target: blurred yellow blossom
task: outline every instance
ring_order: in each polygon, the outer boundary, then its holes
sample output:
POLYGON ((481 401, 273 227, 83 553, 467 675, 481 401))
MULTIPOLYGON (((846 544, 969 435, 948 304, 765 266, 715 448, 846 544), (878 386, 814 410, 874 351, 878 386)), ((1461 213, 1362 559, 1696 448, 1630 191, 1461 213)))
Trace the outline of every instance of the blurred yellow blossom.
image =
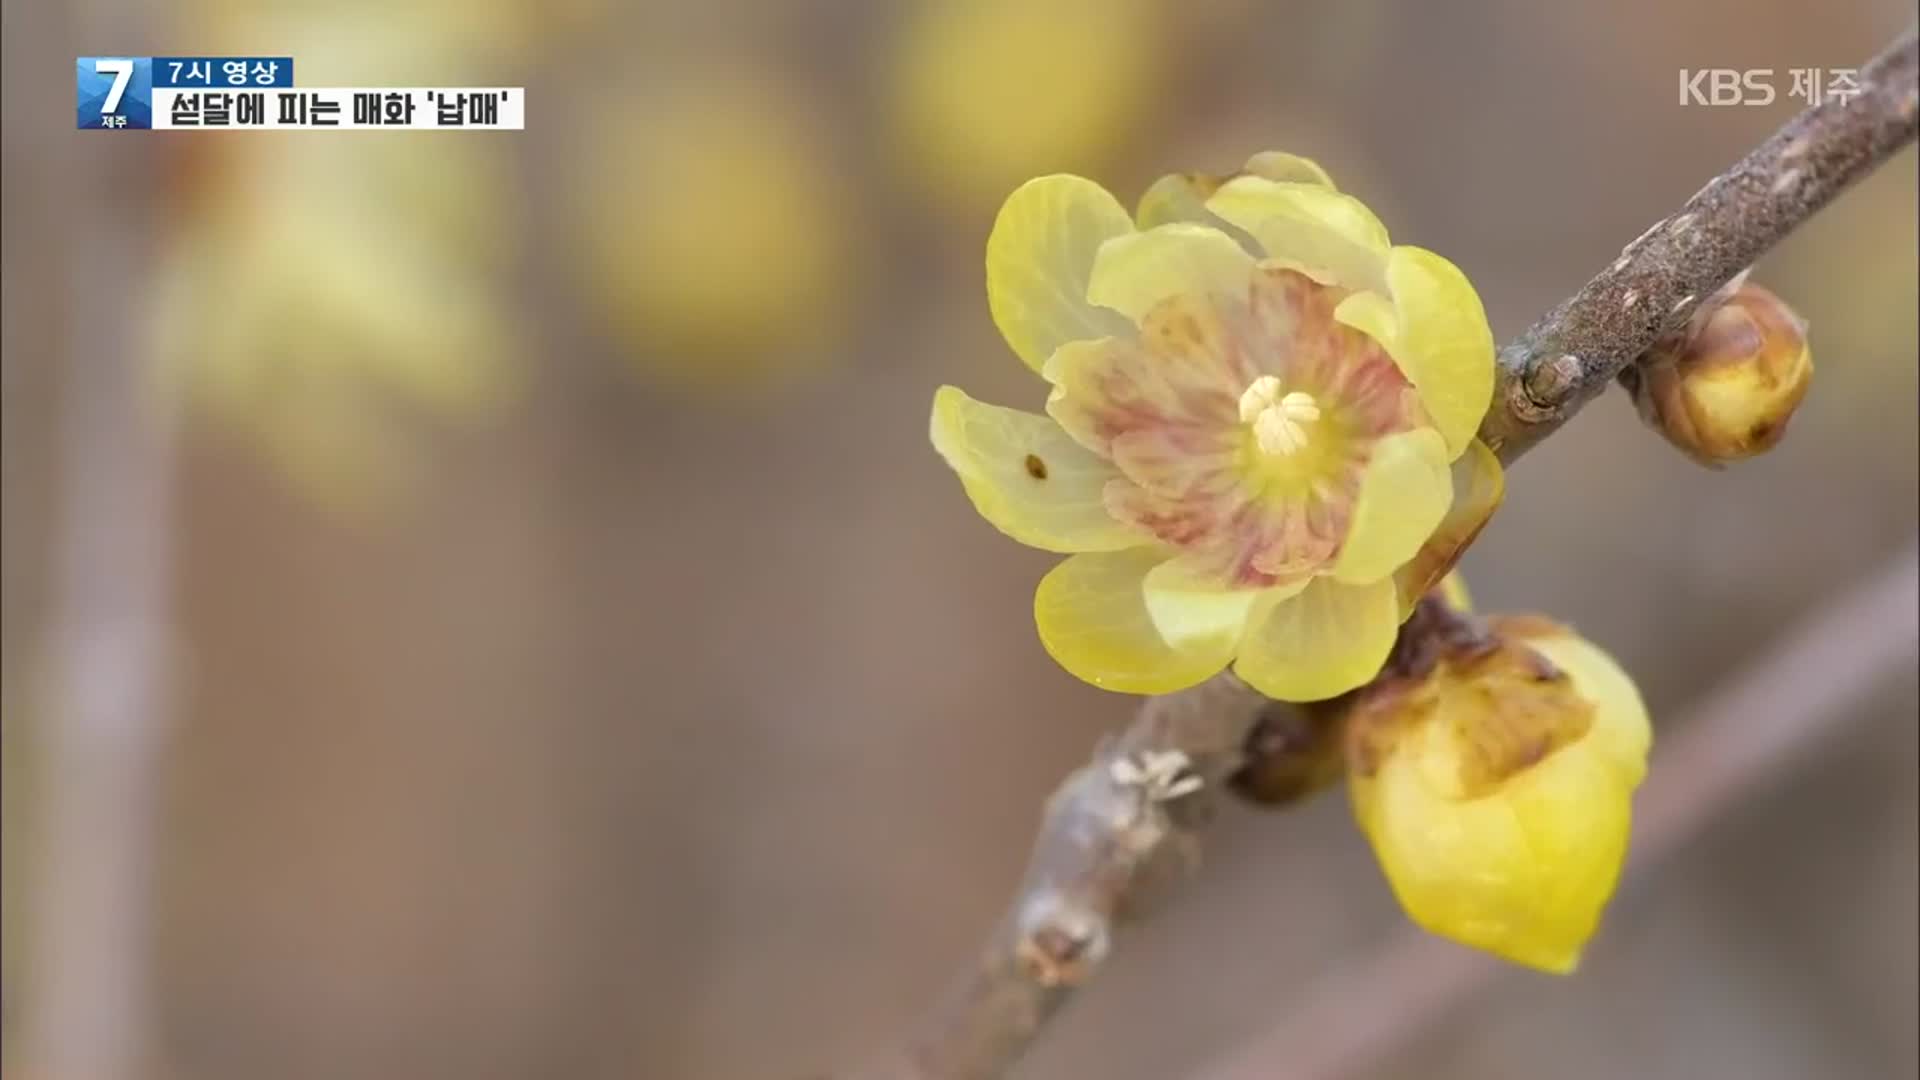
POLYGON ((1428 671, 1386 676, 1360 693, 1347 719, 1349 785, 1353 808, 1397 897, 1412 919, 1431 932, 1546 972, 1572 971, 1618 880, 1629 838, 1632 794, 1644 775, 1651 736, 1646 710, 1631 680, 1604 652, 1565 628, 1535 616, 1489 619, 1487 636, 1443 649, 1428 671))
POLYGON ((1164 12, 1154 0, 923 0, 906 16, 888 76, 892 129, 905 166, 935 196, 963 204, 980 204, 1029 176, 1048 171, 1092 171, 1104 164, 1160 96, 1164 12))
POLYGON ((1260 692, 1285 700, 1327 699, 1363 684, 1381 669, 1409 603, 1438 582, 1499 501, 1499 464, 1472 437, 1491 399, 1493 343, 1477 294, 1455 266, 1424 249, 1392 246, 1380 221, 1309 161, 1278 153, 1257 155, 1236 178, 1171 177, 1150 192, 1144 230, 1098 185, 1062 174, 1027 182, 1006 201, 987 244, 988 296, 994 319, 1014 351, 1052 386, 1045 416, 982 404, 950 386, 936 393, 930 436, 982 515, 1017 541, 1071 555, 1042 580, 1034 604, 1042 643, 1068 671, 1103 688, 1162 693, 1201 681, 1229 664, 1260 692))
MULTIPOLYGON (((337 506, 364 504, 391 494, 412 465, 408 422, 430 416, 470 422, 495 410, 511 389, 514 329, 501 281, 518 231, 510 175, 499 144, 481 136, 386 133, 272 134, 184 143, 177 147, 169 231, 157 272, 153 333, 160 374, 192 404, 257 440, 307 492, 337 506)), ((222 25, 230 41, 283 31, 308 48, 296 58, 302 72, 333 71, 351 86, 372 56, 408 56, 411 67, 451 78, 461 59, 437 41, 408 42, 350 20, 344 10, 222 25)))
POLYGON ((743 68, 706 65, 659 75, 646 91, 620 92, 605 102, 579 132, 571 235, 588 292, 638 365, 671 378, 734 387, 821 362, 834 332, 841 328, 852 274, 851 221, 842 194, 845 185, 798 88, 743 68))

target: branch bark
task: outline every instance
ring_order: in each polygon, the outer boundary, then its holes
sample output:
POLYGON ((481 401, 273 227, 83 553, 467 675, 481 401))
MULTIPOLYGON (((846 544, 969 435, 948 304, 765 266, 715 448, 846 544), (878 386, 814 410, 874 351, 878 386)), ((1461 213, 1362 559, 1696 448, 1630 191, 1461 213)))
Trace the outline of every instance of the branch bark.
MULTIPOLYGON (((1226 671, 1198 687, 1146 700, 1133 723, 1105 744, 1051 796, 1025 879, 990 940, 947 995, 904 1039, 858 1075, 871 1080, 974 1080, 1002 1076, 1018 1061, 1056 1010, 1091 977, 1110 952, 1114 929, 1193 865, 1216 794, 1240 762, 1242 745, 1262 713, 1277 706, 1226 671)), ((1805 220, 1915 137, 1920 95, 1916 90, 1916 41, 1911 31, 1859 71, 1860 96, 1810 107, 1623 250, 1621 257, 1501 352, 1494 399, 1480 436, 1508 464, 1559 427, 1708 296, 1805 220)))
POLYGON ((1696 305, 1757 260, 1769 248, 1914 138, 1920 94, 1916 89, 1916 40, 1911 30, 1857 73, 1862 93, 1843 102, 1832 98, 1799 114, 1737 164, 1708 183, 1673 214, 1656 223, 1623 250, 1620 257, 1501 352, 1494 404, 1480 432, 1483 440, 1509 463, 1555 430, 1595 396, 1663 334, 1683 324, 1696 305))

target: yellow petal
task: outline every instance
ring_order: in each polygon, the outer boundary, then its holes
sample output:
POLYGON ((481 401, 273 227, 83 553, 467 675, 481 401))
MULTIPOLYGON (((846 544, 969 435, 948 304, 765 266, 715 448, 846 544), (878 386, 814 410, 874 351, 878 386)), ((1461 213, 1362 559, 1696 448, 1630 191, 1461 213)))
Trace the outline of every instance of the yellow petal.
POLYGON ((1147 188, 1138 203, 1136 215, 1140 229, 1149 229, 1172 223, 1196 223, 1219 227, 1225 223, 1207 211, 1205 203, 1222 182, 1221 178, 1199 174, 1170 174, 1162 177, 1147 188))
POLYGON ((1463 273, 1447 260, 1422 248, 1403 246, 1394 248, 1385 268, 1390 294, 1399 315, 1396 340, 1386 345, 1408 380, 1413 384, 1435 425, 1446 440, 1450 457, 1459 455, 1472 439, 1491 402, 1495 370, 1494 341, 1481 301, 1463 273))
POLYGON ((1126 333, 1129 324, 1119 314, 1092 306, 1086 298, 1095 258, 1103 242, 1133 231, 1132 220, 1110 194, 1093 182, 1071 175, 1053 175, 1031 180, 1014 191, 1000 211, 988 240, 986 261, 988 300, 993 319, 1012 349, 1037 372, 1055 349, 1066 342, 1126 333))
POLYGON ((1431 932, 1544 971, 1563 973, 1573 970, 1618 879, 1629 837, 1631 783, 1588 738, 1559 750, 1508 781, 1494 794, 1465 800, 1451 798, 1428 783, 1416 754, 1401 750, 1387 756, 1373 775, 1352 774, 1349 785, 1356 817, 1371 842, 1397 898, 1414 921, 1431 932))
POLYGON ((1279 182, 1256 176, 1243 176, 1228 182, 1207 201, 1207 209, 1251 234, 1269 258, 1303 269, 1320 280, 1352 288, 1385 292, 1385 271, 1391 246, 1385 226, 1359 200, 1316 183, 1279 182))
MULTIPOLYGON (((1160 564, 1148 573, 1144 582, 1144 597, 1148 614, 1164 640, 1177 648, 1199 650, 1230 656, 1243 636, 1255 601, 1269 594, 1258 589, 1237 589, 1197 573, 1185 560, 1174 558, 1160 564)), ((1304 588, 1305 581, 1283 593, 1270 593, 1274 600, 1304 588)))
POLYGON ((1346 537, 1333 567, 1333 574, 1340 582, 1362 584, 1387 578, 1416 555, 1444 518, 1453 499, 1452 481, 1444 443, 1438 433, 1426 427, 1380 439, 1364 472, 1346 537))
POLYGON ((1235 671, 1255 689, 1272 698, 1289 701, 1312 701, 1333 697, 1364 684, 1377 675, 1394 643, 1400 621, 1395 589, 1390 579, 1366 585, 1347 585, 1324 577, 1315 579, 1301 594, 1278 602, 1269 613, 1255 612, 1248 636, 1241 643, 1235 671))
POLYGON ((1595 705, 1595 716, 1588 740, 1611 760, 1627 783, 1636 784, 1644 777, 1652 732, 1645 704, 1630 676, 1603 649, 1571 632, 1562 635, 1528 638, 1525 642, 1574 679, 1580 695, 1595 705))
POLYGON ((1410 612, 1416 603, 1447 576, 1498 508, 1504 494, 1504 473, 1496 456, 1477 439, 1451 466, 1453 499, 1444 517, 1415 555, 1395 575, 1404 612, 1410 612))
MULTIPOLYGON (((1243 231, 1226 223, 1206 209, 1206 200, 1233 177, 1199 173, 1179 173, 1163 176, 1146 190, 1137 207, 1136 217, 1142 230, 1173 222, 1198 223, 1224 229, 1238 242, 1249 240, 1243 231)), ((1326 171, 1309 159, 1279 151, 1266 151, 1251 155, 1243 166, 1240 174, 1257 176, 1275 181, 1314 184, 1333 190, 1338 190, 1326 171)))
POLYGON ((1172 296, 1184 294, 1225 294, 1240 299, 1247 294, 1255 261, 1232 239, 1216 229, 1194 224, 1172 224, 1117 237, 1103 245, 1096 256, 1087 296, 1088 302, 1119 311, 1138 322, 1153 306, 1172 296))
POLYGON ((1060 552, 1117 550, 1142 543, 1146 537, 1108 514, 1101 495, 1106 482, 1118 475, 1110 463, 1077 444, 1049 417, 980 403, 953 386, 942 386, 936 393, 929 432, 934 447, 961 478, 969 497, 983 517, 1014 539, 1038 548, 1060 552))
POLYGON ((1334 319, 1365 333, 1391 352, 1398 339, 1400 314, 1391 300, 1377 292, 1362 291, 1352 293, 1342 300, 1334 310, 1334 319))
POLYGON ((1145 577, 1168 556, 1160 549, 1142 548, 1129 551, 1075 555, 1065 560, 1043 578, 1035 595, 1035 619, 1043 645, 1057 662, 1076 677, 1104 689, 1137 694, 1164 693, 1194 685, 1222 670, 1230 659, 1235 642, 1203 634, 1177 647, 1169 644, 1154 624, 1145 600, 1145 577))
POLYGON ((1314 184, 1332 190, 1338 189, 1326 171, 1311 159, 1280 151, 1263 151, 1250 156, 1243 167, 1243 173, 1276 181, 1314 184))

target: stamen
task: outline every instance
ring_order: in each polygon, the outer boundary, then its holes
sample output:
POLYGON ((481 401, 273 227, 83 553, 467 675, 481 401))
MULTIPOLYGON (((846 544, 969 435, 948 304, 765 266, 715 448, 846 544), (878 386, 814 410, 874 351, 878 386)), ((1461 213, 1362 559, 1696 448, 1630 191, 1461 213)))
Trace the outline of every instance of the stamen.
POLYGON ((1311 394, 1299 390, 1286 394, 1278 404, 1281 409, 1290 418, 1299 423, 1310 423, 1318 421, 1322 416, 1316 401, 1311 394))
POLYGON ((1317 402, 1311 394, 1302 391, 1282 392, 1282 384, 1275 375, 1263 375, 1256 379, 1239 398, 1238 411, 1242 422, 1251 423, 1257 444, 1266 453, 1282 456, 1293 454, 1307 445, 1309 436, 1306 427, 1320 420, 1322 415, 1317 402))
POLYGON ((1249 385, 1239 399, 1238 411, 1241 422, 1252 422, 1264 411, 1280 400, 1282 385, 1278 377, 1269 374, 1260 376, 1249 385))

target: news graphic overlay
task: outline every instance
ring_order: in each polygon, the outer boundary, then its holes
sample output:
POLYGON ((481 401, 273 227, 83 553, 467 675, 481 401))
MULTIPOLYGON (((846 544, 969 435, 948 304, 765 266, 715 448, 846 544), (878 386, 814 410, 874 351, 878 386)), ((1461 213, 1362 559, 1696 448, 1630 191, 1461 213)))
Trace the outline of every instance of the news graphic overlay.
POLYGON ((81 129, 145 129, 151 127, 152 59, 129 57, 79 57, 76 64, 77 127, 81 129))
POLYGON ((525 90, 517 87, 403 88, 296 88, 292 57, 78 57, 76 65, 77 127, 81 129, 231 131, 260 130, 524 130, 525 90))

